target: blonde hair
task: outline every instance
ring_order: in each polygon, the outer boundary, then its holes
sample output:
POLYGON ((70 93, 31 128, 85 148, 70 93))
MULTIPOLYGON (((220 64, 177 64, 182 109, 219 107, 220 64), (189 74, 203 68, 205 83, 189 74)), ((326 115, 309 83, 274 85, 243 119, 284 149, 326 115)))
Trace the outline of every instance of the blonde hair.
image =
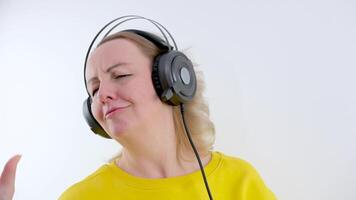
MULTIPOLYGON (((193 141, 200 155, 204 156, 208 155, 211 150, 212 152, 215 139, 215 128, 213 123, 209 117, 209 108, 207 103, 203 96, 205 85, 202 72, 197 70, 196 64, 194 67, 196 73, 197 83, 197 90, 195 95, 191 101, 185 103, 185 117, 187 125, 193 141)), ((103 39, 98 45, 99 46, 104 43, 119 38, 127 39, 135 43, 142 51, 142 52, 152 60, 163 51, 151 42, 143 37, 132 32, 123 31, 111 35, 103 39)), ((180 106, 173 106, 173 116, 177 142, 177 151, 181 159, 184 159, 184 150, 192 151, 192 149, 185 131, 183 122, 181 116, 180 106)), ((119 154, 113 157, 110 161, 114 160, 121 156, 121 152, 119 154)))

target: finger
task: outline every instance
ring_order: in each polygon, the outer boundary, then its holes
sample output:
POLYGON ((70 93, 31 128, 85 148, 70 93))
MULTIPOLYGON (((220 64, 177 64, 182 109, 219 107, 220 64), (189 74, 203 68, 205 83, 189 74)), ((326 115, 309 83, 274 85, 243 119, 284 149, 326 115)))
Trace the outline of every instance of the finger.
POLYGON ((2 191, 6 191, 7 195, 5 196, 12 196, 14 191, 15 178, 17 165, 21 157, 21 155, 15 155, 7 162, 0 178, 0 187, 2 191))

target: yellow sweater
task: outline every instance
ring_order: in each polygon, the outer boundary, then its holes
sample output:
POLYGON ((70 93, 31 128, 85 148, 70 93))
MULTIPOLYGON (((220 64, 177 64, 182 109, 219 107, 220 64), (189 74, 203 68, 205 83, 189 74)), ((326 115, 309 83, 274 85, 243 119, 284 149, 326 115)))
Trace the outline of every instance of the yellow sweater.
MULTIPOLYGON (((59 200, 138 200, 142 199, 147 200, 184 200, 188 199, 201 200, 209 200, 202 176, 200 171, 181 176, 157 179, 149 179, 132 176, 118 167, 113 162, 102 166, 95 172, 80 182, 72 186, 62 194, 59 200)), ((225 155, 219 152, 213 152, 211 161, 204 168, 212 195, 215 200, 275 200, 276 198, 272 192, 268 189, 255 169, 250 164, 243 160, 225 155)))

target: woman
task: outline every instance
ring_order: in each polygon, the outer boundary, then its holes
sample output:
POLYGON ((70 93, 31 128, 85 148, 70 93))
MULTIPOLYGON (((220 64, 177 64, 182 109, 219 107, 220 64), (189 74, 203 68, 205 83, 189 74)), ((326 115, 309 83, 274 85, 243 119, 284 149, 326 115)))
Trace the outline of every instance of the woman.
MULTIPOLYGON (((168 50, 150 39, 134 31, 121 31, 103 39, 89 57, 85 73, 87 89, 90 96, 89 103, 92 115, 109 137, 119 142, 123 147, 121 153, 116 157, 83 180, 70 187, 61 195, 60 200, 123 199, 209 199, 196 158, 187 138, 178 106, 172 106, 162 101, 157 92, 151 77, 155 58, 168 50)), ((197 73, 197 91, 192 100, 185 103, 187 124, 203 166, 213 199, 232 200, 262 199, 267 200, 276 199, 272 192, 266 187, 259 175, 251 165, 240 159, 228 156, 220 152, 212 151, 215 137, 214 124, 210 121, 208 108, 203 99, 203 78, 197 73)))
MULTIPOLYGON (((120 155, 85 179, 71 187, 61 195, 61 200, 78 199, 203 199, 208 198, 196 159, 185 133, 178 106, 172 106, 162 101, 152 80, 153 67, 156 63, 156 57, 167 51, 168 45, 151 38, 159 37, 146 32, 129 30, 131 31, 122 31, 104 38, 90 56, 85 73, 92 115, 108 135, 120 143, 123 147, 120 155)), ((266 187, 256 171, 247 163, 239 159, 227 156, 219 152, 211 152, 215 134, 213 124, 209 118, 208 108, 203 99, 203 80, 197 73, 197 90, 193 99, 185 103, 187 124, 204 166, 212 196, 216 199, 275 199, 274 195, 266 187)))

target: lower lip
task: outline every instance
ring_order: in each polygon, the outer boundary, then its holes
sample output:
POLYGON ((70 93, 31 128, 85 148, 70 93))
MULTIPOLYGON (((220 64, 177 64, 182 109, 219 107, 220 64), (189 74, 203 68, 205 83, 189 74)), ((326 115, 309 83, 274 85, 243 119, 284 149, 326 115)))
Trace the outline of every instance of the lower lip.
POLYGON ((128 107, 121 107, 123 108, 118 108, 105 115, 105 118, 110 118, 115 114, 119 112, 121 112, 126 108, 128 107))

